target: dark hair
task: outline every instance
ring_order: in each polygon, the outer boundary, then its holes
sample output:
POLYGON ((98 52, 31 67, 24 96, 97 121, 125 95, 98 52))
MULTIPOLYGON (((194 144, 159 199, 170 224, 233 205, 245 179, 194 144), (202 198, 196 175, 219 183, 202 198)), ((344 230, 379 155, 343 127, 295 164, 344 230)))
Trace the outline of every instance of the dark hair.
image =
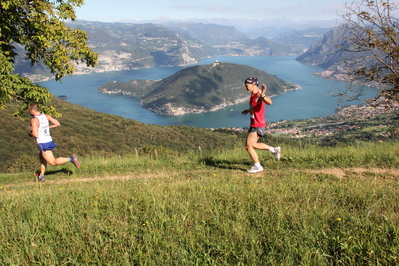
POLYGON ((250 77, 245 80, 245 84, 253 84, 257 86, 258 85, 258 81, 256 77, 250 77))

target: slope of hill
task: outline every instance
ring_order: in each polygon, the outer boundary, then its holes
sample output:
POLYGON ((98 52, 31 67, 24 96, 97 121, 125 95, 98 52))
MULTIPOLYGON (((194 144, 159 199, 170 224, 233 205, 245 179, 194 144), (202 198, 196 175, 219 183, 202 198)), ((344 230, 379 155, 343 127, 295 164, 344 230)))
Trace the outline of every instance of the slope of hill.
POLYGON ((110 70, 144 68, 164 66, 178 66, 196 63, 202 57, 214 55, 217 51, 211 47, 202 44, 201 42, 186 34, 174 32, 164 27, 152 24, 133 24, 111 23, 80 22, 72 25, 86 31, 89 37, 89 45, 91 45, 93 50, 99 53, 100 67, 110 70))
POLYGON ((316 65, 324 68, 328 68, 338 63, 342 58, 342 53, 339 53, 338 45, 342 44, 343 38, 345 31, 339 27, 335 27, 323 35, 324 36, 312 44, 308 51, 303 54, 296 59, 298 61, 305 64, 316 65))
POLYGON ((165 79, 155 82, 140 80, 134 80, 127 82, 109 82, 102 85, 97 91, 105 93, 127 93, 137 97, 141 98, 143 107, 160 114, 167 115, 177 115, 189 113, 196 113, 213 111, 227 106, 232 105, 248 100, 249 94, 244 88, 243 82, 247 77, 254 76, 258 77, 260 82, 266 84, 268 88, 267 95, 271 97, 281 94, 289 90, 298 89, 298 86, 286 82, 264 71, 249 66, 229 63, 216 62, 212 64, 195 66, 184 69, 165 79))
POLYGON ((248 265, 398 265, 399 170, 399 146, 398 142, 382 143, 372 143, 328 149, 305 145, 284 145, 285 153, 280 162, 276 163, 268 152, 260 158, 268 171, 251 175, 246 172, 251 163, 244 148, 213 153, 207 156, 180 156, 155 159, 146 157, 139 158, 124 156, 119 159, 84 158, 83 168, 62 171, 52 166, 46 183, 34 183, 31 172, 0 175, 1 225, 1 260, 4 265, 248 265))
MULTIPOLYGON (((54 105, 63 116, 57 119, 61 122, 61 127, 52 130, 52 135, 58 146, 54 151, 57 156, 69 156, 70 152, 80 155, 102 155, 117 154, 115 155, 142 153, 157 150, 159 154, 167 152, 171 154, 178 152, 185 152, 189 150, 198 150, 198 146, 208 149, 228 147, 237 141, 236 136, 219 133, 204 129, 193 128, 186 126, 166 126, 148 125, 132 120, 113 115, 105 114, 58 99, 53 98, 54 105)), ((37 156, 38 152, 37 147, 33 138, 28 137, 29 128, 29 121, 22 121, 12 115, 17 108, 16 104, 10 106, 6 109, 0 110, 0 135, 0 172, 6 172, 12 165, 36 167, 38 162, 37 156)))
POLYGON ((347 67, 345 64, 345 60, 350 58, 354 56, 354 54, 340 50, 339 46, 344 42, 344 37, 349 33, 341 27, 334 27, 326 33, 325 32, 324 36, 317 41, 313 43, 309 49, 303 54, 296 59, 298 61, 304 64, 315 65, 319 66, 325 69, 325 71, 319 73, 315 73, 316 76, 333 80, 346 81, 346 74, 345 74, 347 67))

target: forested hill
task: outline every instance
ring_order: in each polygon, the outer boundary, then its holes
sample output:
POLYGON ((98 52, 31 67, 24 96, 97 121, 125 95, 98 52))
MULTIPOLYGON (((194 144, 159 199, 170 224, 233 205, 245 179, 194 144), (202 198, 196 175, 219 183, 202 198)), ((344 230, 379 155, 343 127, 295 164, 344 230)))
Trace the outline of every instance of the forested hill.
MULTIPOLYGON (((55 98, 54 105, 62 116, 58 119, 62 126, 51 130, 52 135, 58 146, 54 151, 56 156, 68 156, 73 152, 80 156, 97 155, 120 155, 140 153, 153 153, 156 149, 158 154, 174 154, 191 150, 198 150, 199 145, 203 151, 210 149, 218 149, 229 147, 238 141, 236 136, 214 132, 210 130, 184 126, 167 126, 147 125, 133 120, 99 112, 55 98)), ((0 135, 0 172, 6 172, 11 169, 23 171, 30 167, 38 168, 38 150, 34 138, 28 137, 29 128, 29 121, 22 121, 12 115, 16 111, 17 105, 10 105, 5 109, 0 109, 0 135)))
POLYGON ((165 79, 157 81, 141 80, 132 80, 128 82, 117 82, 113 81, 104 84, 97 90, 104 93, 120 93, 129 94, 141 98, 143 107, 160 114, 167 115, 177 115, 191 113, 209 112, 248 100, 249 95, 244 86, 245 79, 253 76, 258 78, 259 82, 267 85, 267 96, 275 96, 290 90, 298 89, 298 87, 263 71, 249 66, 229 63, 224 63, 216 61, 215 63, 206 65, 198 65, 184 69, 165 79))

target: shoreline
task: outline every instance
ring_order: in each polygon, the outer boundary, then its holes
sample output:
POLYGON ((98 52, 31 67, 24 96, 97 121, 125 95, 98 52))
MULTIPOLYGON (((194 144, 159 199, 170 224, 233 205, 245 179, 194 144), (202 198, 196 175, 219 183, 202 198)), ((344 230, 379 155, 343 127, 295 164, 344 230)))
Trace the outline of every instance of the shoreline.
MULTIPOLYGON (((198 114, 212 112, 217 111, 221 109, 248 101, 249 96, 244 96, 246 97, 236 99, 231 104, 226 103, 217 105, 209 109, 199 108, 181 107, 175 107, 170 104, 159 108, 143 108, 151 111, 160 115, 169 116, 180 116, 190 114, 198 114)), ((104 90, 99 90, 100 93, 109 94, 116 94, 129 95, 140 99, 140 97, 135 96, 131 93, 123 90, 111 91, 106 90, 102 89, 104 90)), ((287 92, 302 89, 299 85, 293 84, 294 88, 290 89, 286 89, 283 93, 276 95, 269 96, 270 98, 281 95, 287 92)))

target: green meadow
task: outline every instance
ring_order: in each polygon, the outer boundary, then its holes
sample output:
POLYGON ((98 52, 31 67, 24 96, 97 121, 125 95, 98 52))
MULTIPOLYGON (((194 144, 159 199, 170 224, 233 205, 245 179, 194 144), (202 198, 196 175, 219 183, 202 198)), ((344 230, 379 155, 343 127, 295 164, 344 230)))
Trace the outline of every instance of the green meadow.
POLYGON ((72 164, 49 168, 45 183, 34 182, 34 171, 0 175, 0 239, 0 265, 399 265, 399 169, 399 142, 369 142, 351 146, 325 148, 310 144, 282 146, 282 160, 278 162, 266 151, 257 152, 266 171, 256 174, 249 174, 245 171, 252 166, 244 147, 238 146, 216 150, 198 149, 171 154, 154 151, 143 154, 80 156, 82 167, 76 170, 72 164))

